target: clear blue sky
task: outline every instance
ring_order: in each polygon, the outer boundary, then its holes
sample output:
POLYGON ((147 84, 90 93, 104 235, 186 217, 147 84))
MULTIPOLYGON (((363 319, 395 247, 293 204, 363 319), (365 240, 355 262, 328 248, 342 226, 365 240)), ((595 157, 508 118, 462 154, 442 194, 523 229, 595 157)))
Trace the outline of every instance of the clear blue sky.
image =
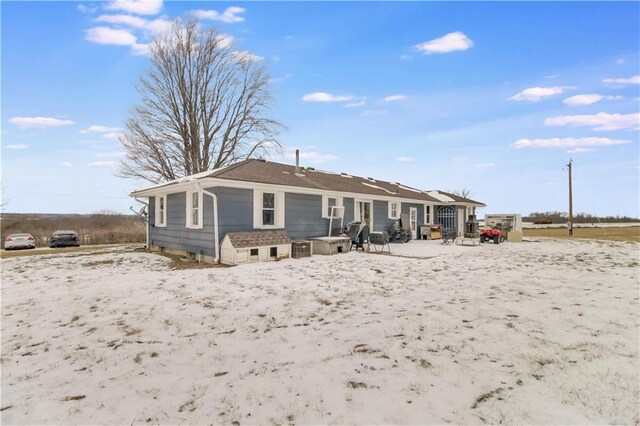
POLYGON ((198 14, 203 25, 213 25, 234 39, 232 49, 250 52, 269 66, 276 105, 273 115, 290 129, 280 136, 287 163, 295 147, 302 149, 303 165, 400 182, 425 189, 471 189, 473 197, 488 204, 487 212, 567 211, 567 174, 563 168, 571 157, 574 161, 574 211, 603 215, 639 216, 640 4, 599 2, 458 3, 168 2, 2 2, 2 184, 8 212, 90 213, 103 208, 124 212, 136 204, 127 194, 145 184, 113 176, 123 152, 117 139, 129 110, 139 98, 133 86, 149 64, 144 48, 169 20, 198 14))

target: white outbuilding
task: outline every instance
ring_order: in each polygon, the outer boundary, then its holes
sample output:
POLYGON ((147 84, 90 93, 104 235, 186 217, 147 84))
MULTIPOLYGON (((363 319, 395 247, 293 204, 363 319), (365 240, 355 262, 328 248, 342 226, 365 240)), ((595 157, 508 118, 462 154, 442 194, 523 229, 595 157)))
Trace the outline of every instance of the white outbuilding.
POLYGON ((235 265, 254 262, 287 258, 291 256, 291 241, 286 231, 282 230, 274 231, 236 232, 227 233, 221 244, 221 252, 220 263, 228 265, 235 265))

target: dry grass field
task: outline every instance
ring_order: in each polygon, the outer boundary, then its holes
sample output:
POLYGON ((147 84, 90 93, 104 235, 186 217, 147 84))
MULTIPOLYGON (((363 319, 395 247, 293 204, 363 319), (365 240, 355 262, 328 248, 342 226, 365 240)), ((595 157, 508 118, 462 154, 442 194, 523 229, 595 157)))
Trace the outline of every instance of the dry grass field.
MULTIPOLYGON (((598 240, 629 241, 640 242, 640 227, 635 226, 633 227, 605 227, 583 228, 574 228, 573 238, 598 240)), ((566 228, 545 228, 543 229, 524 229, 523 233, 525 237, 541 237, 564 238, 569 238, 568 233, 566 228)))
POLYGON ((89 254, 94 253, 103 253, 105 249, 132 246, 129 244, 101 244, 103 245, 98 245, 74 247, 46 248, 15 250, 10 251, 6 250, 0 251, 0 259, 29 256, 44 255, 57 254, 76 253, 80 252, 89 254))
POLYGON ((24 214, 4 213, 0 221, 0 233, 2 240, 8 235, 14 233, 31 233, 36 239, 37 247, 48 247, 48 239, 55 230, 62 230, 66 229, 78 232, 81 245, 94 245, 132 243, 142 243, 145 239, 145 221, 134 215, 125 215, 100 212, 88 215, 70 214, 24 214))

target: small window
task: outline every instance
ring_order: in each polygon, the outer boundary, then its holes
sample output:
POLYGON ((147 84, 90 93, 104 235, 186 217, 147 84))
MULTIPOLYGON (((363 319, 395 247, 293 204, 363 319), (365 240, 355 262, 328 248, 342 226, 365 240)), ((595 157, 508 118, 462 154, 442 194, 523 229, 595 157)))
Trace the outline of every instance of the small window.
POLYGON ((197 192, 187 192, 187 204, 186 213, 187 221, 186 226, 189 228, 202 228, 202 193, 195 191, 197 192))
POLYGON ((255 248, 250 250, 250 256, 258 256, 259 252, 259 249, 255 248))
POLYGON ((262 221, 262 225, 275 225, 275 193, 268 193, 264 192, 263 195, 262 221))
POLYGON ((329 197, 327 200, 328 207, 327 216, 330 217, 332 216, 332 207, 338 206, 337 205, 337 200, 338 199, 329 197))
POLYGON ((157 203, 156 207, 155 226, 162 227, 166 226, 166 195, 156 197, 157 203))
POLYGON ((400 217, 400 209, 399 202, 389 202, 389 210, 388 215, 390 219, 399 219, 400 217))
POLYGON ((341 208, 343 204, 342 197, 333 197, 324 195, 322 198, 322 217, 327 219, 332 218, 341 218, 345 209, 341 208))
POLYGON ((197 226, 199 225, 199 194, 197 193, 192 193, 192 208, 191 212, 192 216, 192 225, 197 226))
POLYGON ((270 190, 272 191, 265 191, 253 189, 253 227, 256 229, 267 229, 284 228, 285 224, 285 193, 280 191, 270 190))
POLYGON ((431 217, 430 206, 426 205, 425 208, 425 216, 424 223, 427 224, 431 224, 431 217))
POLYGON ((276 247, 271 247, 270 250, 270 257, 277 257, 278 255, 278 248, 276 247))

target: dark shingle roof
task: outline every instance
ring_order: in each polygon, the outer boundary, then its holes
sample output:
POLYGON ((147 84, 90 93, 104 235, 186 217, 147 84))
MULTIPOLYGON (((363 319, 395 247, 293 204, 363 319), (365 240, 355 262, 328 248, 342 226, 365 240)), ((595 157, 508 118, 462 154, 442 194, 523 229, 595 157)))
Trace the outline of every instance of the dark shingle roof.
POLYGON ((290 244, 291 241, 286 231, 280 230, 274 231, 264 231, 242 232, 230 232, 225 235, 229 238, 234 248, 242 248, 266 246, 273 246, 277 245, 290 244))
MULTIPOLYGON (((424 191, 401 184, 349 175, 345 173, 336 173, 301 167, 297 174, 295 166, 291 165, 255 159, 240 162, 212 173, 209 177, 242 181, 308 188, 340 192, 347 192, 421 200, 427 202, 440 203, 439 200, 429 195, 424 191)), ((465 199, 461 197, 450 197, 462 202, 470 202, 478 204, 483 204, 476 201, 465 199)))
POLYGON ((454 201, 474 204, 478 206, 486 206, 480 202, 441 191, 424 191, 394 182, 390 182, 350 175, 345 173, 335 173, 316 169, 309 167, 300 167, 296 174, 296 166, 257 159, 248 159, 216 170, 200 173, 132 192, 133 196, 143 196, 145 192, 167 187, 173 185, 210 177, 237 181, 252 182, 293 187, 309 188, 326 191, 355 193, 366 195, 392 197, 422 201, 430 203, 443 204, 454 201))
POLYGON ((455 200, 455 201, 462 202, 473 203, 480 204, 484 205, 484 204, 478 201, 463 197, 458 195, 443 191, 439 190, 438 191, 438 192, 455 200))

